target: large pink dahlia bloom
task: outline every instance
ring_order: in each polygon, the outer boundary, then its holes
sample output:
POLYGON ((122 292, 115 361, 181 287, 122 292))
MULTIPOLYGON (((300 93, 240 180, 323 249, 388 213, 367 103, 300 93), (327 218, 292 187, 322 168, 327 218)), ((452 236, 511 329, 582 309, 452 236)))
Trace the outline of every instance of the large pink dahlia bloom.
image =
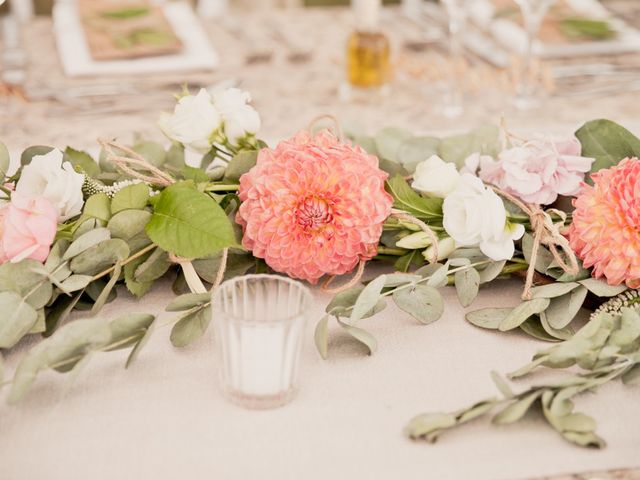
POLYGON ((640 161, 636 158, 627 158, 615 166, 593 174, 594 186, 584 185, 579 195, 574 201, 575 210, 570 231, 570 244, 587 268, 594 267, 593 273, 596 278, 605 277, 609 284, 614 285, 624 283, 633 288, 640 288, 640 161))
POLYGON ((260 151, 256 165, 240 179, 239 195, 242 202, 235 220, 244 227, 243 246, 252 251, 254 256, 265 259, 266 263, 276 271, 314 283, 325 274, 338 275, 351 271, 361 259, 367 260, 375 256, 384 221, 390 214, 393 199, 384 189, 384 183, 388 175, 378 168, 378 159, 357 146, 340 143, 333 134, 326 131, 313 136, 306 132, 299 132, 294 138, 282 142, 274 149, 264 149, 260 151))

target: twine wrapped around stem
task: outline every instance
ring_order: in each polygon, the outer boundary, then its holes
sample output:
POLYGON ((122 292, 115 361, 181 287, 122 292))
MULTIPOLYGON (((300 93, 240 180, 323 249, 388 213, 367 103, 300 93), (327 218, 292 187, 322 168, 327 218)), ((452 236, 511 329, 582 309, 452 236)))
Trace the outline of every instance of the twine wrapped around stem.
POLYGON ((542 245, 548 247, 555 261, 562 270, 568 274, 573 275, 577 274, 580 269, 577 258, 570 245, 568 240, 560 233, 559 226, 553 222, 548 212, 556 213, 562 220, 563 225, 567 217, 565 212, 555 209, 545 211, 538 205, 525 203, 514 196, 494 186, 496 192, 519 207, 525 214, 529 216, 533 233, 533 246, 522 297, 525 301, 531 299, 531 293, 535 272, 535 267, 539 250, 542 245), (562 257, 561 250, 568 262, 562 257))
MULTIPOLYGON (((169 260, 173 263, 180 265, 185 276, 185 279, 190 289, 194 293, 206 293, 207 290, 193 266, 192 259, 182 258, 170 253, 169 256, 169 260)), ((213 292, 222 283, 226 269, 228 257, 228 248, 224 248, 222 252, 221 261, 214 282, 210 291, 213 292)))

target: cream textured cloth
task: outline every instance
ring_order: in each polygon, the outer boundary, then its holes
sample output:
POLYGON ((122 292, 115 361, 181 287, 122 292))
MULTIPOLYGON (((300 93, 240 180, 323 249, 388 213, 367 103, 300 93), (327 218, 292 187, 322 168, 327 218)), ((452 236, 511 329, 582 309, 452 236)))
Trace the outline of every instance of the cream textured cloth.
MULTIPOLYGON (((426 411, 453 410, 497 393, 488 375, 492 368, 504 373, 526 362, 543 344, 519 334, 501 334, 481 330, 465 322, 453 289, 446 289, 446 312, 443 318, 430 326, 422 326, 391 305, 379 316, 366 320, 366 327, 379 339, 379 351, 371 358, 334 328, 331 332, 330 360, 322 361, 312 343, 312 327, 320 317, 329 297, 317 293, 302 359, 300 392, 290 405, 271 411, 248 411, 227 402, 218 390, 216 361, 210 335, 185 350, 173 349, 168 340, 169 328, 158 329, 136 362, 127 372, 123 368, 125 352, 97 354, 71 387, 60 374, 43 374, 26 400, 16 407, 0 406, 0 478, 10 480, 105 479, 239 479, 266 478, 282 480, 371 479, 517 479, 572 472, 637 466, 640 447, 640 388, 625 387, 618 383, 608 386, 597 396, 584 395, 576 407, 598 419, 598 431, 610 444, 602 451, 585 450, 568 444, 536 417, 514 426, 495 428, 480 420, 444 436, 437 445, 414 443, 403 437, 402 428, 413 415, 426 411)), ((125 294, 104 309, 105 320, 126 312, 157 312, 173 296, 167 283, 154 289, 142 302, 135 302, 125 294)), ((484 290, 474 307, 517 304, 520 282, 503 280, 484 290)), ((169 319, 165 313, 158 322, 169 319)))

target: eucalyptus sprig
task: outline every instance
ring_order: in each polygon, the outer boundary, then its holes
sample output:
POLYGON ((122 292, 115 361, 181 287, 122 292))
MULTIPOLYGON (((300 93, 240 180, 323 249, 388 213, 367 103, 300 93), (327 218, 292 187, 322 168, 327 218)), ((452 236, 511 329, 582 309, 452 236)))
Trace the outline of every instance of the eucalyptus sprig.
POLYGON ((507 382, 494 372, 492 377, 502 396, 482 400, 467 408, 450 413, 430 413, 414 416, 405 429, 405 433, 412 439, 423 439, 434 443, 442 433, 476 418, 488 415, 496 408, 501 407, 501 411, 494 416, 492 422, 496 425, 505 425, 519 421, 534 407, 539 407, 547 423, 568 441, 584 447, 603 448, 606 442, 595 433, 596 423, 590 416, 574 411, 573 398, 586 391, 594 391, 610 381, 621 379, 625 384, 640 383, 640 314, 638 309, 625 308, 615 313, 599 312, 570 339, 535 354, 531 363, 511 373, 508 377, 515 379, 528 375, 540 366, 544 366, 556 369, 564 369, 577 365, 583 371, 576 375, 568 374, 563 380, 531 387, 517 394, 513 393, 507 382))

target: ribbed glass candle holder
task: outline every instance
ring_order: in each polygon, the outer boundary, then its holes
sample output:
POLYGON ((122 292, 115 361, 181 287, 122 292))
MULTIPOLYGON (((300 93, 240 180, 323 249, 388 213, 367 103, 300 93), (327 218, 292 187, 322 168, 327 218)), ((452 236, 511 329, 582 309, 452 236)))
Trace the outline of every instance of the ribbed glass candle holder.
POLYGON ((303 284, 285 277, 270 275, 247 275, 224 282, 214 293, 213 304, 213 320, 217 347, 220 363, 220 378, 223 391, 232 401, 245 407, 259 409, 272 408, 289 403, 295 392, 299 360, 303 341, 306 321, 306 311, 311 301, 310 292, 303 284))

